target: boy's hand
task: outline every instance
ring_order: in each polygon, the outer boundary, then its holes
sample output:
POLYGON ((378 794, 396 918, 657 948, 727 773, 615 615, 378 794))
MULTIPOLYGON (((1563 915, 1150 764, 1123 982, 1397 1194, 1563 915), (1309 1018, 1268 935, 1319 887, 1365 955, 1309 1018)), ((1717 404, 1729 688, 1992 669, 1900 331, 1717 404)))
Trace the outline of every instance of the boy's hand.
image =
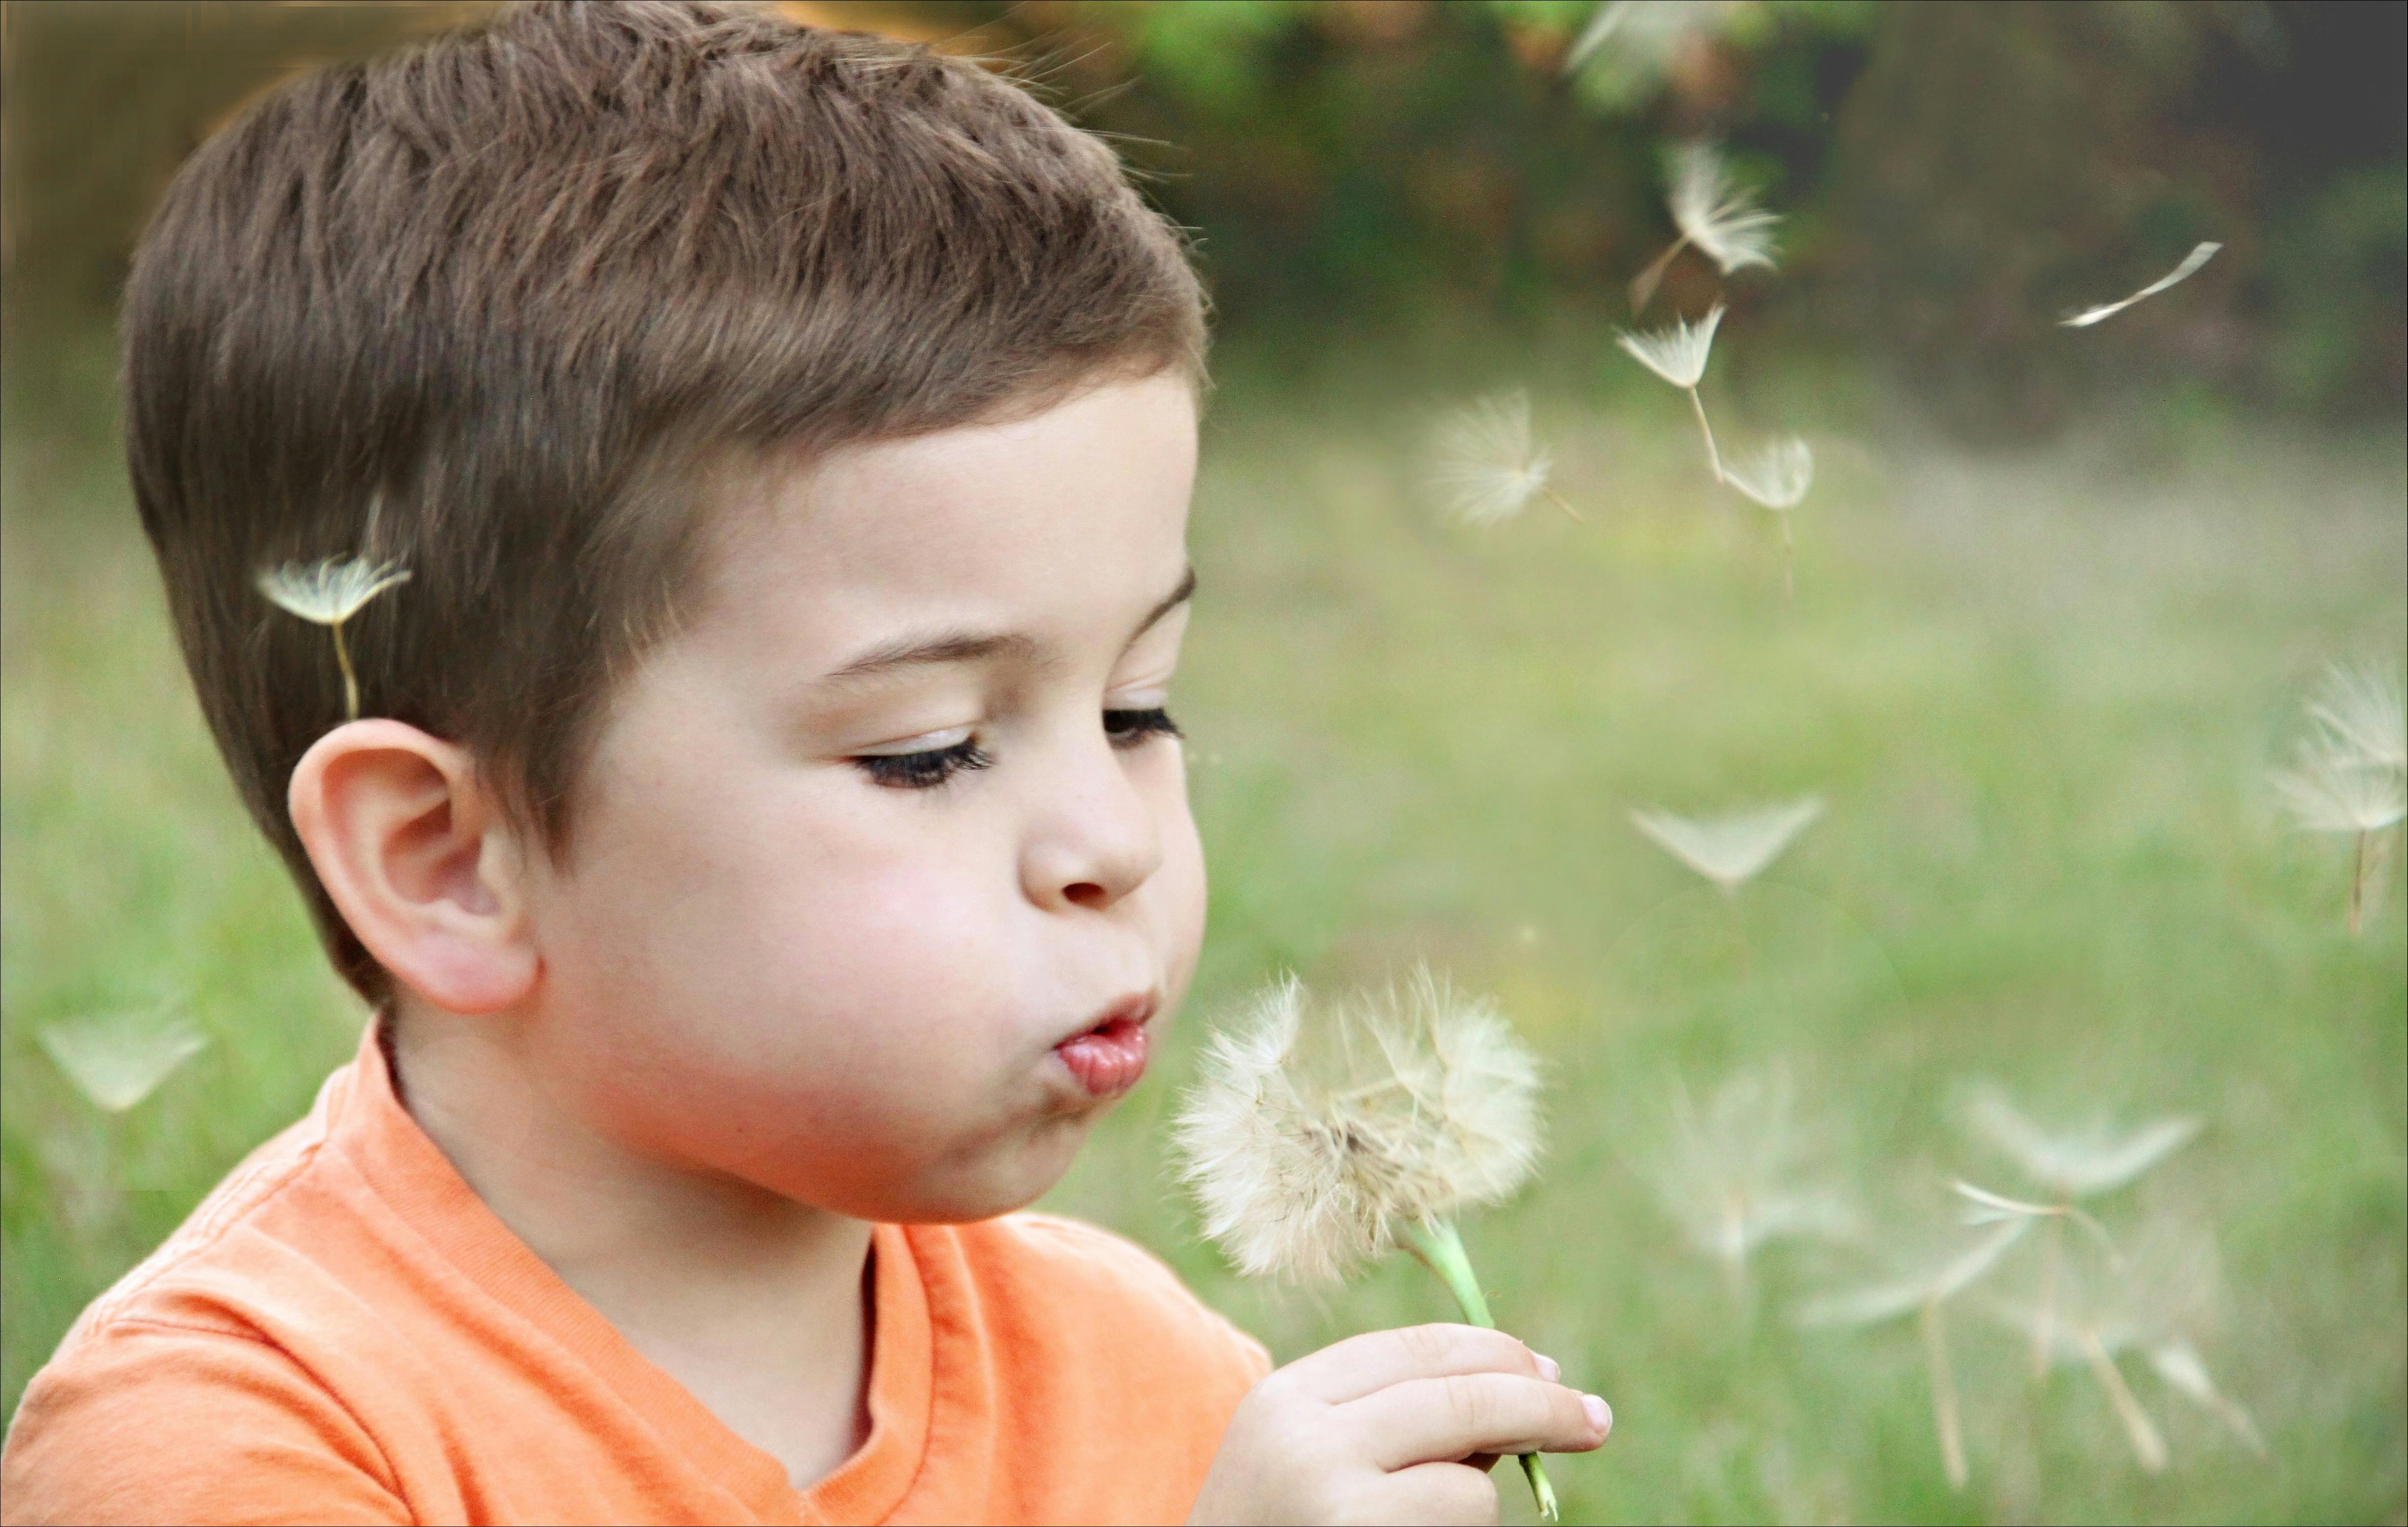
POLYGON ((1612 1426, 1605 1402, 1557 1384, 1555 1365, 1502 1333, 1465 1325, 1434 1324, 1355 1336, 1301 1359, 1261 1380, 1236 1410, 1190 1516, 1192 1523, 1492 1523, 1498 1519, 1498 1490, 1485 1470, 1499 1456, 1533 1451, 1586 1451, 1600 1446, 1612 1426))

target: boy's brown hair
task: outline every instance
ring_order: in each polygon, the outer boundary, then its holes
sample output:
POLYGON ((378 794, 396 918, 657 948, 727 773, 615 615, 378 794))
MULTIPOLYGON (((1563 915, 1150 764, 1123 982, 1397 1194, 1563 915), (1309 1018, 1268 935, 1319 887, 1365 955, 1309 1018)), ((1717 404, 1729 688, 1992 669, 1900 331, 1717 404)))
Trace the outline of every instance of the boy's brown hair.
POLYGON ((1007 79, 917 45, 809 28, 739 4, 537 2, 379 62, 317 72, 277 91, 197 151, 168 190, 135 259, 125 308, 128 453, 135 492, 204 711, 248 807, 295 872, 338 970, 374 1001, 388 980, 324 896, 289 820, 283 797, 299 756, 345 713, 342 686, 326 631, 275 610, 254 589, 255 574, 280 562, 358 555, 407 566, 412 576, 346 625, 365 713, 397 718, 464 745, 552 853, 566 848, 574 781, 612 680, 673 626, 697 569, 714 467, 742 454, 913 435, 1040 406, 1093 378, 1182 369, 1201 383, 1204 306, 1179 232, 1131 191, 1111 151, 1007 79))

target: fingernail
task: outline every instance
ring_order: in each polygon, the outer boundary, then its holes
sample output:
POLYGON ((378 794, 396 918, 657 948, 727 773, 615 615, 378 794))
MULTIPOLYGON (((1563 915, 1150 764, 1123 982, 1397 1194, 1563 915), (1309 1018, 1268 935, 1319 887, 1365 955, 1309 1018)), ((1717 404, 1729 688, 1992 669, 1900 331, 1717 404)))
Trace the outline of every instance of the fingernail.
POLYGON ((1612 1415, 1610 1405, 1600 1397, 1594 1395, 1584 1395, 1582 1402, 1584 1410, 1591 1423, 1603 1434, 1610 1434, 1612 1424, 1612 1415))
POLYGON ((1561 1371, 1558 1363, 1550 1357, 1533 1352, 1533 1356, 1537 1365, 1540 1376, 1546 1381, 1555 1382, 1559 1379, 1561 1371))

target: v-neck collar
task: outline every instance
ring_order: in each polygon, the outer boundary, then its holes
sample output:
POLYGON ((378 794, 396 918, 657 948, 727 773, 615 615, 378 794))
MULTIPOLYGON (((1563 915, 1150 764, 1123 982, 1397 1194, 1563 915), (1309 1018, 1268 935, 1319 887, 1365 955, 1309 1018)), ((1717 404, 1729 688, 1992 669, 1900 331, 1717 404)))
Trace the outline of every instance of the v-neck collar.
POLYGON ((883 1223, 873 1228, 868 1437, 838 1469, 801 1491, 789 1482, 782 1462, 738 1435, 677 1380, 646 1358, 495 1216, 399 1102, 372 1021, 353 1065, 329 1080, 326 1143, 345 1155, 386 1204, 465 1278, 570 1354, 657 1428, 666 1448, 711 1477, 767 1521, 883 1521, 902 1504, 926 1456, 935 1388, 935 1333, 922 1269, 904 1229, 883 1223))

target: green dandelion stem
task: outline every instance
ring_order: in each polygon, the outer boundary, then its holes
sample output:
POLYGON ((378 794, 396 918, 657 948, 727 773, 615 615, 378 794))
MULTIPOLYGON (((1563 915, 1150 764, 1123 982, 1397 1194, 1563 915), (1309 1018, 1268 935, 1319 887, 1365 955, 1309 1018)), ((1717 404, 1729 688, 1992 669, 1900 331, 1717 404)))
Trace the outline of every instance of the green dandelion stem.
MULTIPOLYGON (((1472 1324, 1491 1330, 1498 1329, 1454 1224, 1447 1220, 1411 1221, 1403 1228, 1403 1246, 1436 1275, 1454 1296, 1466 1318, 1472 1324)), ((1560 1520, 1557 1500, 1537 1453, 1520 1454, 1520 1462, 1532 1489, 1541 1520, 1552 1522, 1560 1520)))

